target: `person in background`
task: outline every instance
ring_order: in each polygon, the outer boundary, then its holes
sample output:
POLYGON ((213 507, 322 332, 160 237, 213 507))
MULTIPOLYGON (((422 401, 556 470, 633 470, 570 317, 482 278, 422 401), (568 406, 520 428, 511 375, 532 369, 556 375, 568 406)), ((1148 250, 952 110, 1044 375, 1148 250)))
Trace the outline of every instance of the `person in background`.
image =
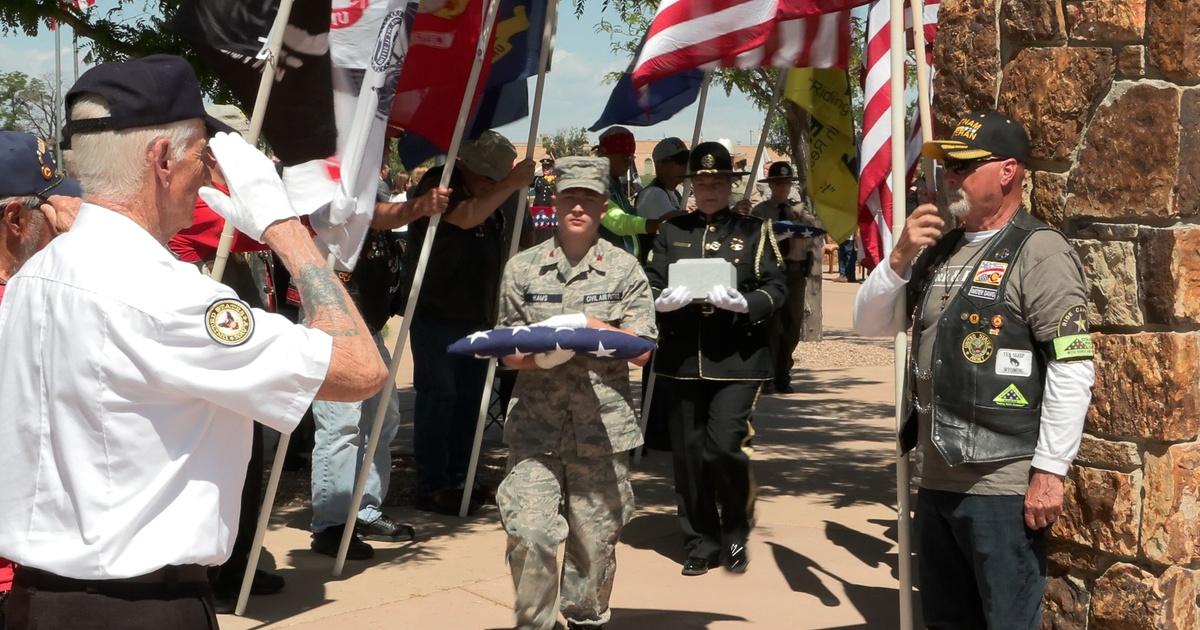
POLYGON ((609 202, 602 222, 601 237, 639 258, 641 254, 640 236, 654 233, 661 220, 639 216, 628 194, 622 178, 628 175, 636 150, 636 143, 633 133, 624 127, 614 126, 601 133, 596 151, 598 156, 607 158, 609 162, 609 202))
MULTIPOLYGON (((794 238, 789 232, 777 238, 784 260, 788 291, 786 303, 777 312, 770 344, 774 368, 773 380, 764 385, 765 393, 792 393, 791 372, 794 365, 793 355, 802 335, 803 329, 807 283, 813 264, 813 238, 794 238)), ((784 221, 813 226, 817 221, 807 210, 796 191, 797 176, 794 167, 786 161, 776 161, 769 167, 767 176, 759 181, 769 186, 770 196, 752 209, 752 215, 771 222, 784 221)))
MULTIPOLYGON (((415 398, 413 443, 417 467, 417 507, 424 510, 458 515, 486 371, 486 362, 446 353, 447 346, 463 336, 494 326, 500 280, 508 245, 507 237, 521 217, 516 216, 517 194, 525 194, 533 179, 534 162, 527 160, 514 164, 517 154, 511 142, 495 131, 488 131, 463 147, 451 173, 449 202, 433 242, 411 328, 415 398)), ((410 225, 405 267, 407 285, 411 284, 430 221, 422 218, 410 225)), ((438 185, 444 167, 430 168, 416 188, 418 195, 438 185)), ((484 487, 473 491, 473 511, 492 493, 484 487)), ((407 286, 400 292, 407 296, 407 286)))

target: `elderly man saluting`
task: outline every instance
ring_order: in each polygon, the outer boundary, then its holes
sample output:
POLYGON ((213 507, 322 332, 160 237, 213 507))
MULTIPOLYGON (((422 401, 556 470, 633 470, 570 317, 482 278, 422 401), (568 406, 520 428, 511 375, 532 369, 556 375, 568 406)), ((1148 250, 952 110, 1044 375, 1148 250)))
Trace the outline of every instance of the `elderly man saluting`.
POLYGON ((66 96, 68 164, 86 192, 72 231, 56 239, 11 278, 0 312, 0 407, 6 411, 0 434, 0 554, 18 564, 8 608, 8 628, 183 629, 216 627, 204 567, 224 563, 237 530, 239 500, 250 449, 252 418, 285 432, 293 429, 312 399, 356 401, 376 393, 386 380, 386 370, 363 321, 292 210, 270 160, 236 136, 220 133, 208 144, 199 82, 183 58, 160 55, 101 65, 84 74, 66 96), (164 245, 175 232, 190 225, 197 191, 244 234, 271 245, 295 278, 305 305, 307 328, 244 305, 231 290, 172 257, 164 245), (209 182, 214 154, 233 197, 200 187, 209 182))
POLYGON ((901 433, 905 451, 917 447, 921 455, 920 489, 916 511, 921 595, 925 622, 929 628, 1033 629, 1041 625, 1040 605, 1046 577, 1045 532, 1062 511, 1063 479, 1078 449, 1094 376, 1081 263, 1063 235, 1031 217, 1022 206, 1022 182, 1029 156, 1029 137, 1019 124, 994 111, 962 118, 949 140, 926 144, 925 153, 943 161, 950 200, 948 210, 963 226, 942 235, 943 222, 933 205, 922 205, 910 216, 889 260, 874 271, 857 294, 854 327, 862 335, 888 335, 913 326, 912 354, 907 371, 907 418, 901 433), (896 300, 904 300, 903 316, 894 317, 896 300))

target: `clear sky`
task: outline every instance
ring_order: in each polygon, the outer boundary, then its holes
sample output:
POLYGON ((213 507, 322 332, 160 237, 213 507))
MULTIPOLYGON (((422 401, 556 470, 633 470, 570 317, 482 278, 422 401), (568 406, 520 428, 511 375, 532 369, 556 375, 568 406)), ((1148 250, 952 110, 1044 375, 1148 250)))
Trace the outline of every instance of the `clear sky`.
MULTIPOLYGON (((618 58, 611 53, 609 35, 595 30, 602 16, 599 0, 590 1, 586 13, 578 19, 574 14, 570 0, 561 0, 563 5, 560 17, 552 72, 548 74, 539 133, 549 133, 569 127, 589 127, 600 115, 613 86, 604 80, 605 73, 626 68, 629 58, 618 58)), ((755 144, 758 138, 750 139, 762 126, 762 115, 745 96, 737 92, 727 97, 723 90, 715 88, 710 92, 702 134, 703 139, 731 138, 735 144, 755 144)), ((55 54, 54 33, 44 27, 36 37, 10 34, 0 39, 0 71, 20 71, 36 77, 53 76, 55 54)), ((697 111, 694 104, 670 120, 651 127, 632 129, 639 139, 658 139, 671 135, 680 136, 689 142, 697 111)), ((62 34, 63 90, 67 89, 73 81, 70 27, 64 27, 62 34)), ((529 119, 501 127, 500 132, 519 142, 527 138, 529 119)), ((99 0, 97 8, 102 10, 105 0, 99 0)), ((607 17, 612 20, 616 13, 609 11, 607 17)), ((130 18, 137 13, 126 10, 130 18)), ((530 93, 532 98, 533 82, 531 78, 530 93)))

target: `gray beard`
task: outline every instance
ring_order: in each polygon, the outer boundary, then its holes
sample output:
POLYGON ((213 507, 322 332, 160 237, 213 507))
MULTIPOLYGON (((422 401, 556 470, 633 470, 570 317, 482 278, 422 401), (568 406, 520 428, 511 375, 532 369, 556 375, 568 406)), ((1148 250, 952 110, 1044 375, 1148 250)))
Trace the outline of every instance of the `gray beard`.
POLYGON ((951 215, 957 219, 962 220, 970 213, 971 209, 970 204, 961 189, 952 189, 947 191, 947 197, 948 205, 947 210, 951 215))

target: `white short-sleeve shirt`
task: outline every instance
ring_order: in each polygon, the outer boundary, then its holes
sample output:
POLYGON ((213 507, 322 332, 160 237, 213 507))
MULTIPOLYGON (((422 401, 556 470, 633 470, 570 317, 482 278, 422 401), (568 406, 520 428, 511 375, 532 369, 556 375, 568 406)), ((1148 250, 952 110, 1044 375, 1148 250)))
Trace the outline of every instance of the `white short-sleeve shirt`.
POLYGON ((0 537, 0 557, 77 580, 140 576, 171 564, 219 565, 228 558, 237 528, 241 492, 252 441, 252 418, 287 433, 294 428, 325 380, 333 340, 323 332, 296 325, 280 316, 245 307, 231 290, 172 257, 150 234, 127 217, 98 206, 84 204, 72 229, 29 260, 10 281, 0 309, 0 537), (250 314, 251 334, 212 329, 213 305, 233 302, 232 314, 250 314))

